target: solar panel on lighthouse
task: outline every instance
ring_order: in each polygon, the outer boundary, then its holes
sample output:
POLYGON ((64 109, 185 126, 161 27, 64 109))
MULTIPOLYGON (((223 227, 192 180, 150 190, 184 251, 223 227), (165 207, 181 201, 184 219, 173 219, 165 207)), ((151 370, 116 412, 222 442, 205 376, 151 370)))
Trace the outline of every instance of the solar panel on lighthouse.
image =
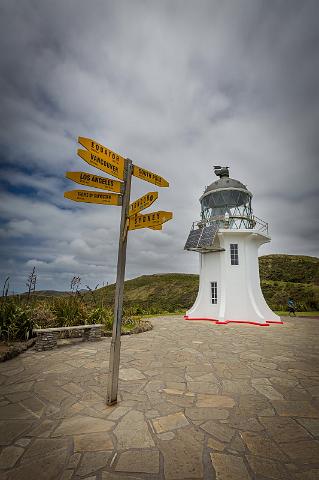
POLYGON ((190 231, 189 235, 184 248, 185 250, 202 249, 208 248, 212 246, 215 236, 218 230, 218 226, 215 224, 196 229, 190 231))
POLYGON ((215 238, 215 236, 218 230, 218 228, 216 224, 212 224, 203 228, 201 236, 199 240, 198 247, 201 248, 207 247, 211 247, 215 238))
POLYGON ((191 230, 189 234, 188 238, 185 245, 184 249, 190 249, 197 248, 199 240, 201 235, 201 230, 203 229, 198 229, 194 230, 191 230))

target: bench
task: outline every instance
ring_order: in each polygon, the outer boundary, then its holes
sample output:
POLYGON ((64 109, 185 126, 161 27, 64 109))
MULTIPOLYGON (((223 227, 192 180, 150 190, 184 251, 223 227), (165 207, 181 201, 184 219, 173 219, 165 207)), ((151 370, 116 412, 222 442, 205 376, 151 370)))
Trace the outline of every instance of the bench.
POLYGON ((91 325, 84 325, 65 327, 57 327, 42 329, 33 329, 33 333, 37 335, 35 347, 37 351, 48 350, 52 349, 57 347, 57 341, 59 332, 72 331, 83 331, 83 341, 97 341, 101 339, 101 330, 102 324, 93 324, 91 325))

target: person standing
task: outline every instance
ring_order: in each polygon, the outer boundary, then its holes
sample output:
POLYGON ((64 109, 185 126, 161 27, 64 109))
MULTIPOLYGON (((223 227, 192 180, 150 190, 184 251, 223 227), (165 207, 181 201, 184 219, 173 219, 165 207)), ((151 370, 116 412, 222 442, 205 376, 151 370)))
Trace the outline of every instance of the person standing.
POLYGON ((288 307, 289 316, 296 316, 295 312, 296 308, 294 301, 290 298, 289 298, 287 303, 288 307))

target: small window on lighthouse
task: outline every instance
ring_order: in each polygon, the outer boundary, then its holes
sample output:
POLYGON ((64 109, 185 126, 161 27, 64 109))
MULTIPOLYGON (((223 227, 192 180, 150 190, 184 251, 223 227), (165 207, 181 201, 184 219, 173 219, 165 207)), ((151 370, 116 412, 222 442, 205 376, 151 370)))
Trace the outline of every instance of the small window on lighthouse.
POLYGON ((217 304, 217 282, 211 282, 211 292, 212 304, 217 304))
POLYGON ((239 264, 238 251, 238 244, 230 244, 230 251, 231 261, 231 265, 237 265, 239 264))

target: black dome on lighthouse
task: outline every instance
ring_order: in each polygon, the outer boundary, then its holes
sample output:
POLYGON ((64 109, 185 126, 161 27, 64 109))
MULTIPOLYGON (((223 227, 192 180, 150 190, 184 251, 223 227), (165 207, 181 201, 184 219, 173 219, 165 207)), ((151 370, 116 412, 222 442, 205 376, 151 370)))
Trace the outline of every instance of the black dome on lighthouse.
POLYGON ((204 192, 200 199, 202 209, 219 209, 221 208, 226 211, 231 208, 243 206, 250 202, 252 195, 251 193, 243 183, 229 177, 229 171, 228 167, 218 167, 214 167, 215 174, 220 177, 220 178, 206 187, 204 192))
POLYGON ((240 189, 244 190, 248 192, 247 188, 244 184, 237 180, 227 177, 221 177, 221 178, 213 182, 213 183, 206 187, 206 188, 203 195, 204 195, 209 192, 222 189, 240 189))

